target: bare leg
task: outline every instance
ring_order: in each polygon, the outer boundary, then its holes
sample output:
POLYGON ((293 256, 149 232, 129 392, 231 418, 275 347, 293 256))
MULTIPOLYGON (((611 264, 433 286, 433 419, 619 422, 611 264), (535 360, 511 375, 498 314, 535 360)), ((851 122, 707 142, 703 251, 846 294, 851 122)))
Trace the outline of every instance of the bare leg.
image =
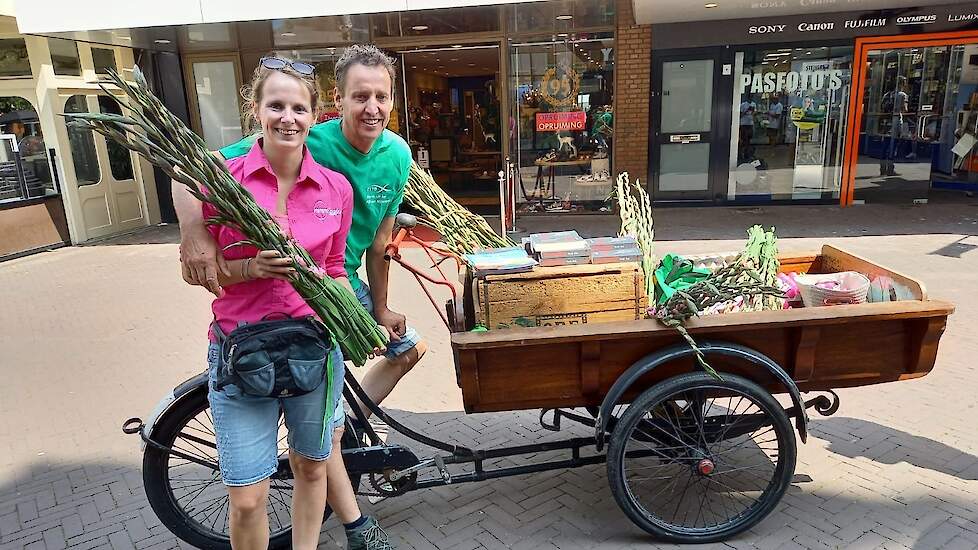
MULTIPOLYGON (((290 449, 289 459, 295 478, 295 483, 292 500, 292 547, 297 550, 313 550, 317 548, 322 525, 327 497, 327 461, 315 461, 305 457, 290 449)), ((330 456, 336 456, 335 452, 330 456)))
MULTIPOLYGON (((423 341, 419 341, 415 347, 392 360, 385 357, 369 368, 361 384, 365 392, 375 403, 380 404, 391 392, 400 379, 416 365, 427 351, 427 344, 423 341)), ((364 412, 368 418, 372 413, 357 397, 357 404, 364 412)))
POLYGON ((351 482, 342 459, 341 446, 341 440, 344 428, 340 427, 333 431, 332 447, 333 451, 326 462, 328 482, 328 501, 332 509, 342 523, 350 523, 360 518, 361 514, 351 482))
POLYGON ((239 487, 228 487, 230 506, 229 520, 231 544, 234 550, 266 550, 269 542, 269 529, 267 511, 267 500, 270 484, 270 480, 266 479, 255 484, 239 487))

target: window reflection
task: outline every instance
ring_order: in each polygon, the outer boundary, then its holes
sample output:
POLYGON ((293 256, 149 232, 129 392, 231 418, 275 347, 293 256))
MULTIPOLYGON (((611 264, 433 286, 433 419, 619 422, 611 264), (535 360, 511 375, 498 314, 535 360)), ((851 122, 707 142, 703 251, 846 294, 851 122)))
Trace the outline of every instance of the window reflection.
POLYGON ((811 47, 801 48, 760 49, 737 52, 733 111, 737 130, 732 134, 730 178, 728 199, 821 199, 838 198, 844 132, 843 123, 851 76, 852 48, 811 47))
POLYGON ((614 137, 613 94, 614 42, 610 39, 577 42, 561 42, 515 46, 512 64, 516 89, 512 127, 513 150, 518 152, 519 176, 523 184, 517 201, 522 212, 561 212, 605 209, 612 185, 610 156, 614 137))
POLYGON ((44 141, 37 112, 28 100, 17 96, 0 97, 0 167, 0 202, 38 197, 57 193, 48 160, 46 145, 44 141))
MULTIPOLYGON (((100 170, 94 140, 93 131, 68 126, 68 135, 77 184, 80 186, 96 184, 100 182, 100 170)), ((89 111, 85 95, 74 95, 69 98, 65 105, 65 113, 83 113, 89 111)))
MULTIPOLYGON (((131 152, 127 149, 113 140, 106 140, 111 172, 113 177, 117 181, 133 180, 134 178, 131 152)), ((105 114, 123 115, 120 105, 116 101, 106 96, 100 95, 98 101, 101 112, 105 114)))
POLYGON ((49 50, 55 74, 64 75, 81 76, 81 67, 77 45, 75 41, 55 38, 48 38, 49 50))
POLYGON ((12 39, 4 39, 0 40, 0 77, 32 76, 32 74, 25 40, 22 38, 16 38, 12 39))
POLYGON ((374 37, 422 36, 476 32, 499 31, 499 6, 478 6, 471 7, 413 11, 371 15, 371 25, 374 37))

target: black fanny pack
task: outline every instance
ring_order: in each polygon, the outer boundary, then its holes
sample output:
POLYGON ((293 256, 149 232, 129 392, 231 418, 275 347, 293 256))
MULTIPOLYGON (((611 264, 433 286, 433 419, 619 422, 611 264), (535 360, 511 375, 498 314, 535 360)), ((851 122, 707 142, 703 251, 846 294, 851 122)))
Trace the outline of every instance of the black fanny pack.
POLYGON ((328 330, 320 321, 311 317, 266 320, 242 325, 225 335, 216 321, 212 325, 212 330, 221 348, 220 359, 214 387, 219 390, 230 384, 234 384, 246 394, 263 397, 291 397, 305 394, 317 389, 323 382, 332 380, 332 365, 330 359, 331 340, 328 330))

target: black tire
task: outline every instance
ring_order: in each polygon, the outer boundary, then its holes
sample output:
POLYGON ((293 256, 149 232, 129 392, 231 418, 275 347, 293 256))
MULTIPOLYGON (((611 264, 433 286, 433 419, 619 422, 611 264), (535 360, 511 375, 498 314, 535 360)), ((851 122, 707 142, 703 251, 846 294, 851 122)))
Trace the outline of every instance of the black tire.
MULTIPOLYGON (((180 539, 197 548, 223 550, 231 550, 227 526, 227 491, 221 480, 206 386, 202 386, 182 396, 156 422, 150 438, 164 446, 181 451, 213 464, 209 467, 194 463, 149 445, 145 448, 143 460, 143 478, 145 491, 151 507, 164 525, 180 539)), ((291 524, 290 511, 292 487, 292 478, 286 459, 279 471, 272 476, 268 507, 271 550, 285 549, 291 547, 291 524)), ((348 426, 342 440, 342 447, 358 446, 355 436, 348 426)), ((350 476, 355 491, 359 487, 360 476, 350 476)), ((327 506, 324 520, 330 516, 332 510, 327 506)), ((280 451, 287 449, 280 437, 280 451)))
POLYGON ((673 377, 647 390, 629 406, 611 436, 607 460, 607 468, 612 494, 626 515, 639 527, 660 539, 675 543, 705 543, 723 540, 745 531, 766 517, 780 501, 793 476, 797 452, 794 432, 783 408, 772 396, 757 384, 739 376, 724 374, 722 382, 704 373, 692 373, 673 377))

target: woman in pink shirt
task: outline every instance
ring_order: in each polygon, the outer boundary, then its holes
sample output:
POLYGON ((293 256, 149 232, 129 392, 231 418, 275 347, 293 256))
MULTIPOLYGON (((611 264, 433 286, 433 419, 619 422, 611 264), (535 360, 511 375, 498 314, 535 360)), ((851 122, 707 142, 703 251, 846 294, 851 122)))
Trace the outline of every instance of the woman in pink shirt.
MULTIPOLYGON (((332 347, 328 361, 334 366, 330 383, 324 381, 330 369, 317 366, 302 374, 305 394, 289 397, 259 397, 233 384, 216 386, 220 354, 217 331, 211 330, 208 356, 210 381, 208 398, 213 415, 222 478, 229 491, 230 510, 229 519, 231 546, 236 550, 267 548, 269 541, 267 506, 271 475, 276 472, 279 410, 283 411, 289 434, 289 459, 295 478, 292 505, 292 548, 316 549, 327 499, 346 526, 351 548, 392 548, 375 520, 361 515, 338 447, 344 419, 342 403, 343 357, 337 345, 332 347)), ((353 205, 352 190, 345 177, 314 162, 304 143, 315 118, 318 96, 311 65, 278 58, 262 58, 245 99, 262 135, 247 155, 227 162, 228 171, 252 193, 257 204, 270 212, 284 233, 289 234, 308 251, 327 275, 349 287, 344 268, 345 241, 351 225, 353 205)), ((272 317, 303 317, 315 314, 288 282, 295 270, 289 258, 283 258, 275 251, 260 251, 249 245, 234 245, 245 237, 230 226, 210 226, 228 261, 229 272, 218 275, 225 294, 212 302, 213 315, 221 333, 228 334, 238 326, 272 317)), ((205 219, 217 212, 204 203, 205 219)))

